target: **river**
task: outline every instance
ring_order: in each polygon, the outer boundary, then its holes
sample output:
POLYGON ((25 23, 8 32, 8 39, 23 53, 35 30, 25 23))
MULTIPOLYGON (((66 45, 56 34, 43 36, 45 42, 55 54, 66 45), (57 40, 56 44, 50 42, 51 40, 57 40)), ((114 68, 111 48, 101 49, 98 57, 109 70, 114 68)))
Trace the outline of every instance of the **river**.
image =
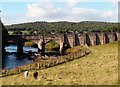
MULTIPOLYGON (((1 57, 3 57, 2 62, 2 66, 5 68, 10 69, 8 70, 12 69, 17 66, 20 66, 31 63, 34 61, 32 60, 28 60, 28 56, 25 55, 17 56, 16 51, 17 53, 17 46, 15 45, 11 45, 7 47, 5 47, 6 51, 6 53, 1 57)), ((34 52, 38 52, 38 49, 36 48, 24 46, 23 49, 23 53, 27 53, 30 49, 31 50, 34 52)))

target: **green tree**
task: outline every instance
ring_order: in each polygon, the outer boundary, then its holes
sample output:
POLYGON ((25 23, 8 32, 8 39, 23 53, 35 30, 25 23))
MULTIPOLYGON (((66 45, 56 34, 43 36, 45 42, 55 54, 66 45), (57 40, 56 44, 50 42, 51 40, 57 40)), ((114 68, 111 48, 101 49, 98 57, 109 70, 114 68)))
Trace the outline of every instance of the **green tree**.
POLYGON ((0 22, 0 23, 2 26, 2 53, 6 52, 5 51, 5 47, 7 44, 7 40, 8 42, 7 38, 8 36, 8 32, 4 26, 2 22, 0 22))

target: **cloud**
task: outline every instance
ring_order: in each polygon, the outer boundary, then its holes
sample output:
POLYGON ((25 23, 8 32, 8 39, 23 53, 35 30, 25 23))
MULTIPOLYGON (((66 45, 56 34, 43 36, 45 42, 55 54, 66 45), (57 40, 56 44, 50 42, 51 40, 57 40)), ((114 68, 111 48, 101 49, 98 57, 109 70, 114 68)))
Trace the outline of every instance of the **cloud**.
POLYGON ((81 1, 79 0, 68 0, 67 5, 68 7, 72 7, 79 3, 81 1))
POLYGON ((3 19, 4 17, 4 23, 9 24, 13 23, 30 22, 35 21, 33 22, 38 21, 71 21, 75 22, 86 21, 91 21, 89 20, 94 21, 118 21, 118 11, 117 9, 113 10, 99 10, 84 8, 77 7, 74 5, 78 4, 78 0, 75 0, 73 4, 72 1, 74 0, 69 0, 68 5, 70 6, 58 6, 53 3, 54 2, 49 2, 33 3, 27 4, 27 9, 26 13, 25 13, 18 15, 8 15, 10 16, 4 15, 3 19))
POLYGON ((48 3, 35 3, 31 4, 28 4, 27 6, 28 10, 26 15, 29 17, 39 17, 37 16, 45 17, 49 15, 46 13, 50 13, 50 14, 54 11, 51 9, 54 9, 54 6, 52 4, 48 3), (51 12, 51 10, 52 10, 52 11, 51 12))
POLYGON ((76 1, 72 0, 0 0, 0 2, 39 2, 37 3, 42 2, 70 2, 68 1, 73 2, 77 2, 75 1, 82 2, 118 2, 120 0, 74 0, 76 1))
POLYGON ((13 15, 8 15, 5 13, 3 13, 2 16, 2 21, 3 23, 8 25, 13 24, 22 23, 27 22, 32 20, 26 18, 24 15, 25 14, 13 15))
MULTIPOLYGON (((75 21, 90 20, 105 21, 115 21, 117 18, 117 11, 106 10, 104 11, 96 10, 92 9, 82 8, 76 7, 72 5, 75 5, 75 2, 74 4, 70 4, 74 7, 71 8, 71 7, 62 8, 56 7, 51 3, 32 3, 34 4, 30 4, 26 7, 28 7, 28 10, 26 16, 29 18, 33 18, 49 20, 62 20, 75 21)), ((77 1, 76 2, 77 4, 77 1)))
POLYGON ((28 10, 26 14, 26 17, 33 18, 41 18, 46 19, 59 18, 64 17, 66 14, 62 8, 56 7, 51 3, 49 2, 44 2, 42 3, 38 3, 28 4, 27 6, 28 10))
POLYGON ((105 0, 108 2, 119 2, 119 0, 105 0))
POLYGON ((71 13, 71 17, 78 21, 81 20, 90 20, 103 21, 117 21, 117 10, 115 11, 109 11, 111 10, 103 11, 91 9, 81 8, 72 8, 71 13))

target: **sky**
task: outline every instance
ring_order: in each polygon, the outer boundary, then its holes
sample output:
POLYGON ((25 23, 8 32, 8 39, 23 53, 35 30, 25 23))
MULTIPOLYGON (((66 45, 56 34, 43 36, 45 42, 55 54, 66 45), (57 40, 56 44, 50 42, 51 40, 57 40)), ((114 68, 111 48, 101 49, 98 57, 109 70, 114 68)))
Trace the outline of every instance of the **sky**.
POLYGON ((26 0, 1 0, 0 2, 0 6, 1 14, 0 14, 2 22, 6 25, 8 25, 22 23, 30 22, 43 21, 51 22, 62 21, 78 22, 85 21, 93 21, 110 22, 117 22, 118 20, 118 1, 120 0, 100 0, 102 1, 94 0, 58 0, 59 1, 53 0, 29 0, 29 2, 26 0))

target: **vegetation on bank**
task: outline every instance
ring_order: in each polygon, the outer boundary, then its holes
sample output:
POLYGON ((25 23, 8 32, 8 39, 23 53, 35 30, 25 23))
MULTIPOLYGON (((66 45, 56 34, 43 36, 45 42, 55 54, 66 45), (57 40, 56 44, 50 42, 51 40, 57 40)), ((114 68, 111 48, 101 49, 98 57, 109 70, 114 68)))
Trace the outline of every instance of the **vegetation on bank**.
POLYGON ((31 47, 36 44, 36 43, 32 41, 27 41, 29 42, 25 42, 24 45, 25 46, 30 46, 31 47))
POLYGON ((27 34, 33 35, 46 34, 61 33, 73 33, 88 32, 115 32, 120 31, 120 29, 118 26, 119 23, 102 22, 89 21, 77 22, 72 22, 63 21, 59 22, 33 22, 18 24, 10 25, 6 26, 8 25, 5 26, 7 30, 8 30, 10 34, 18 34, 29 35, 27 34))
MULTIPOLYGON (((57 50, 59 51, 59 44, 53 41, 51 41, 47 43, 46 42, 45 47, 46 51, 57 50)), ((28 41, 24 43, 24 46, 28 46, 33 47, 38 44, 34 43, 36 42, 30 41, 28 41)))
POLYGON ((56 50, 60 51, 59 50, 59 44, 53 41, 49 41, 51 42, 46 43, 45 47, 47 51, 56 50))
POLYGON ((65 53, 67 54, 80 52, 82 49, 82 47, 80 46, 75 46, 75 47, 67 49, 65 53))
POLYGON ((90 50, 85 46, 83 47, 78 47, 82 50, 75 52, 77 53, 72 54, 74 53, 66 55, 58 56, 55 58, 47 58, 49 57, 45 58, 47 57, 43 58, 46 60, 42 60, 41 57, 37 57, 39 58, 36 60, 37 61, 31 64, 29 64, 22 66, 17 67, 11 70, 2 70, 2 76, 4 77, 5 76, 14 75, 25 71, 26 70, 37 70, 46 68, 58 65, 64 63, 71 61, 75 59, 77 59, 86 55, 90 53, 90 50))
POLYGON ((113 42, 115 43, 110 43, 102 45, 91 46, 90 48, 91 52, 90 54, 81 58, 75 59, 77 60, 72 61, 56 66, 45 69, 40 70, 35 70, 29 71, 29 76, 26 78, 24 78, 24 74, 23 73, 17 74, 19 75, 14 75, 2 78, 2 84, 5 85, 117 85, 118 83, 118 45, 117 43, 119 42, 113 42), (38 72, 38 79, 35 80, 33 76, 33 73, 36 71, 38 72))

